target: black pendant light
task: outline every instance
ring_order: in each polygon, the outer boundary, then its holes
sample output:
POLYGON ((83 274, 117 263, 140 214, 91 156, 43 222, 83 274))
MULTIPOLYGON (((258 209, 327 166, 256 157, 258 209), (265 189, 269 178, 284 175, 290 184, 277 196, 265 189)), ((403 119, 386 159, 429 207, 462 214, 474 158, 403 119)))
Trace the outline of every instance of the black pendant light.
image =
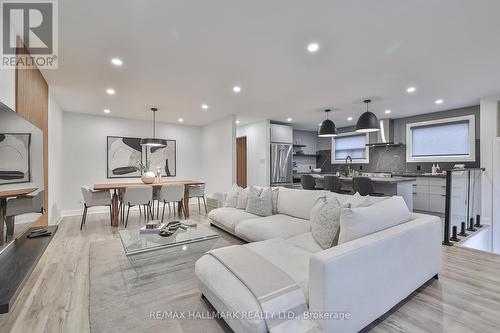
POLYGON ((365 112, 359 117, 356 128, 356 132, 364 133, 375 132, 380 130, 380 127, 378 119, 376 115, 368 110, 368 106, 371 101, 372 100, 368 99, 362 102, 366 103, 367 108, 366 112, 365 112))
POLYGON ((318 137, 332 137, 337 136, 337 130, 335 125, 334 122, 328 119, 328 114, 331 110, 326 108, 325 112, 327 116, 327 119, 322 122, 318 133, 318 137))
POLYGON ((140 143, 142 146, 157 147, 166 147, 167 145, 167 141, 163 139, 160 139, 156 138, 156 112, 159 110, 156 108, 151 108, 151 112, 153 113, 153 137, 151 138, 143 138, 140 143))

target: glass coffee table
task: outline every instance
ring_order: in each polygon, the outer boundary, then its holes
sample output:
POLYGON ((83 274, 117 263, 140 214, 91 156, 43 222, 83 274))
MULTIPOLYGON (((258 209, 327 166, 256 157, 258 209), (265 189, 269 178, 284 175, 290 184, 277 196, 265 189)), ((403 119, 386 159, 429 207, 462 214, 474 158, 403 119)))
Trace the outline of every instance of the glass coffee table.
MULTIPOLYGON (((172 235, 167 237, 162 237, 155 233, 141 233, 139 228, 119 230, 119 234, 125 254, 136 272, 142 274, 157 273, 161 271, 169 271, 184 268, 191 265, 205 253, 213 248, 220 235, 209 227, 198 222, 195 226, 187 226, 185 230, 180 228, 172 235)), ((197 223, 193 221, 188 220, 180 222, 188 222, 197 223)))

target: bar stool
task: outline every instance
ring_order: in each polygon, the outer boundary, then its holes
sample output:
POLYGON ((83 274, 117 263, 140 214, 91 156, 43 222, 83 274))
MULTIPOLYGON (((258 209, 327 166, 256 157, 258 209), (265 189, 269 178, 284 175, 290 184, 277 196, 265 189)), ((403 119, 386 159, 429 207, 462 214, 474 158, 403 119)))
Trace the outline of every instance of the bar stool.
POLYGON ((326 175, 328 176, 324 176, 324 188, 325 190, 337 193, 344 193, 347 191, 342 190, 342 183, 339 177, 331 175, 326 175))
POLYGON ((369 195, 374 196, 384 196, 384 194, 382 193, 378 193, 374 192, 373 182, 370 178, 366 177, 354 177, 352 181, 353 183, 353 191, 358 193, 363 196, 369 195))
POLYGON ((308 190, 315 190, 316 188, 316 182, 315 178, 311 175, 302 175, 301 178, 301 184, 303 189, 308 190))

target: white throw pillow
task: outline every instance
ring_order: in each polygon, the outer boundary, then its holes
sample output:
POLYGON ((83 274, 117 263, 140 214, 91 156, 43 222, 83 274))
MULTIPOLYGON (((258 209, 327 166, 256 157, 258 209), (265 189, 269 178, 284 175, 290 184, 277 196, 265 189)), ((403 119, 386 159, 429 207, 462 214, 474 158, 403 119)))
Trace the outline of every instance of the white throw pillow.
POLYGON ((234 184, 233 185, 229 191, 228 192, 223 206, 226 207, 236 208, 237 205, 239 188, 238 185, 234 184))
POLYGON ((278 214, 278 203, 279 187, 273 187, 272 190, 272 213, 274 214, 278 214))
POLYGON ((311 210, 311 218, 310 216, 311 223, 312 235, 314 239, 323 249, 327 249, 333 246, 337 245, 340 225, 340 218, 342 207, 338 199, 332 196, 324 196, 317 199, 316 203, 311 210))
POLYGON ((246 209, 247 204, 248 192, 248 188, 245 188, 239 187, 238 192, 237 203, 236 208, 239 209, 246 209))
POLYGON ((352 208, 346 208, 342 210, 340 221, 340 230, 338 244, 340 244, 392 227, 406 222, 410 220, 410 213, 407 206, 402 197, 395 196, 372 205, 368 207, 352 208))
POLYGON ((350 207, 349 208, 367 207, 372 205, 371 197, 369 195, 365 196, 361 196, 359 192, 356 192, 355 194, 351 196, 352 197, 346 201, 348 202, 344 202, 344 204, 348 203, 350 207))
POLYGON ((249 213, 260 216, 268 216, 272 215, 272 192, 271 188, 258 189, 252 186, 249 188, 248 195, 246 211, 249 213))

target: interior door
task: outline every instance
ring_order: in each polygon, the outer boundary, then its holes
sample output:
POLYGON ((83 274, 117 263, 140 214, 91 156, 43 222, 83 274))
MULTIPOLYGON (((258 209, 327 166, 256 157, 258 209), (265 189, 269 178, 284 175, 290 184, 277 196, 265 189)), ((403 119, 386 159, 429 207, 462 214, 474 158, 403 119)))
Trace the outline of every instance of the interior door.
POLYGON ((237 157, 237 185, 246 188, 247 186, 247 137, 240 137, 236 139, 237 157))

